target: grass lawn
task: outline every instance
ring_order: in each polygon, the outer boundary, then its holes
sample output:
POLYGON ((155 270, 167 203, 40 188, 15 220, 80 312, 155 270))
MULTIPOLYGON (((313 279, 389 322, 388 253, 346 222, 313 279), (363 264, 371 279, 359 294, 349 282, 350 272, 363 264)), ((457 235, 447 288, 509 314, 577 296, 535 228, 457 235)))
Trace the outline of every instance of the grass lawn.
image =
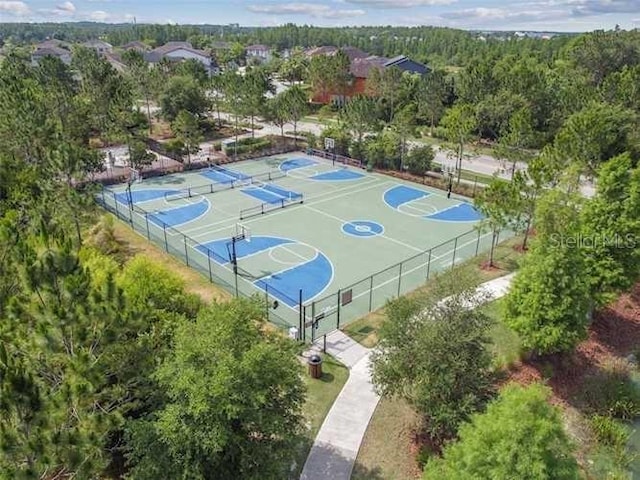
POLYGON ((419 427, 419 418, 404 400, 396 399, 382 398, 376 409, 368 427, 356 460, 352 480, 407 480, 419 478, 420 473, 412 443, 414 433, 419 427))
POLYGON ((299 478, 302 469, 314 440, 324 420, 332 405, 348 378, 348 369, 342 364, 328 355, 323 355, 323 376, 319 379, 312 379, 309 375, 305 375, 304 379, 308 389, 306 401, 303 412, 309 428, 297 454, 296 467, 289 478, 299 478))
MULTIPOLYGON (((518 247, 522 241, 522 236, 517 236, 500 244, 496 249, 494 260, 495 268, 489 269, 481 267, 488 263, 488 253, 479 256, 468 260, 457 267, 458 271, 463 270, 470 270, 477 274, 478 284, 506 275, 516 270, 519 259, 524 255, 518 247)), ((369 349, 378 343, 378 331, 385 318, 384 307, 351 323, 342 329, 345 333, 369 349)), ((423 286, 409 295, 415 295, 428 290, 437 280, 436 276, 423 286)))
POLYGON ((495 300, 483 306, 482 310, 495 321, 489 332, 491 340, 491 349, 494 359, 494 366, 498 369, 506 369, 521 359, 522 349, 521 342, 517 334, 503 323, 502 318, 502 300, 495 300))
POLYGON ((143 255, 153 261, 164 266, 181 277, 185 282, 185 289, 189 292, 199 295, 207 304, 213 301, 226 301, 231 299, 232 295, 220 287, 212 283, 204 276, 195 270, 185 265, 166 252, 135 232, 126 224, 114 217, 114 232, 117 239, 124 244, 130 256, 137 255, 143 255))

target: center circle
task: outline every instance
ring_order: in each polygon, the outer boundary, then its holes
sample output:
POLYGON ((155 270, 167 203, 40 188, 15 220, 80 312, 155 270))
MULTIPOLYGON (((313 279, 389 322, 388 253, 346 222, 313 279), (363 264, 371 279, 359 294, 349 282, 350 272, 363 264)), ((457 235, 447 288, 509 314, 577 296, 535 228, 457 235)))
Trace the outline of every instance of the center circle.
POLYGON ((381 235, 384 231, 384 227, 377 222, 365 220, 354 220, 344 223, 342 226, 342 230, 345 234, 361 238, 369 238, 381 235))

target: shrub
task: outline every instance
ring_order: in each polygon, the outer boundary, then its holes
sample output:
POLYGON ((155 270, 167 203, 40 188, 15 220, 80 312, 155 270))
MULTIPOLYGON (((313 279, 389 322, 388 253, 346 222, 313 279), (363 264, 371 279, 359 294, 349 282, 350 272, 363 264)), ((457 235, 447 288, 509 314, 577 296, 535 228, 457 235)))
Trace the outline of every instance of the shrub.
POLYGON ((632 420, 640 415, 640 390, 633 382, 630 376, 631 366, 626 360, 618 359, 607 363, 601 370, 586 381, 582 394, 588 410, 597 415, 608 416, 624 420, 632 420))
POLYGON ((630 433, 627 427, 619 421, 607 416, 599 415, 596 414, 591 417, 590 424, 594 435, 599 443, 614 448, 614 449, 625 448, 630 437, 630 433))

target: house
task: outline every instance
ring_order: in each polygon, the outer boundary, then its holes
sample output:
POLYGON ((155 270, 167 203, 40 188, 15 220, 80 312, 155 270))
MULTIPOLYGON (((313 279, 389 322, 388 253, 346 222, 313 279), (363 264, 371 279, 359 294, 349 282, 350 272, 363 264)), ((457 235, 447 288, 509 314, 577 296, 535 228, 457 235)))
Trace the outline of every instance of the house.
POLYGON ((190 59, 194 59, 201 62, 210 76, 218 72, 218 65, 208 52, 200 50, 194 49, 189 42, 169 42, 164 45, 148 52, 144 54, 145 60, 150 63, 159 63, 164 60, 171 62, 178 62, 190 59))
POLYGON ((305 55, 310 58, 315 56, 322 55, 327 55, 331 56, 337 54, 338 50, 342 52, 348 57, 350 61, 360 58, 365 58, 370 56, 369 54, 355 47, 348 46, 344 47, 325 46, 311 48, 305 51, 305 55))
POLYGON ((263 61, 269 61, 271 58, 273 53, 273 49, 265 45, 251 45, 245 48, 246 55, 248 59, 251 58, 255 58, 259 59, 263 61))
POLYGON ((69 50, 56 46, 46 46, 38 45, 34 51, 31 56, 31 62, 33 66, 38 66, 42 58, 47 57, 56 57, 60 59, 64 64, 69 65, 71 64, 71 53, 69 50))
POLYGON ((404 72, 408 72, 414 74, 423 75, 429 72, 429 68, 428 67, 418 62, 414 61, 403 55, 400 55, 388 60, 384 65, 384 68, 391 68, 395 67, 400 69, 404 72))
POLYGON ((122 49, 127 51, 130 50, 134 50, 143 53, 148 50, 148 46, 142 42, 138 41, 133 41, 125 44, 120 47, 122 49))
POLYGON ((89 40, 81 44, 86 48, 93 49, 100 55, 104 55, 113 52, 113 46, 106 42, 99 40, 89 40))
POLYGON ((351 79, 347 87, 344 92, 338 92, 318 93, 313 96, 312 102, 316 103, 342 105, 347 102, 350 97, 367 93, 367 82, 373 70, 382 70, 390 68, 397 68, 403 71, 412 74, 423 75, 429 71, 428 67, 412 60, 405 56, 398 56, 391 59, 377 56, 368 56, 364 57, 356 56, 351 60, 350 69, 351 79))
POLYGON ((124 63, 121 58, 119 54, 112 52, 104 53, 104 57, 107 61, 114 69, 120 73, 124 73, 127 69, 127 67, 124 63))

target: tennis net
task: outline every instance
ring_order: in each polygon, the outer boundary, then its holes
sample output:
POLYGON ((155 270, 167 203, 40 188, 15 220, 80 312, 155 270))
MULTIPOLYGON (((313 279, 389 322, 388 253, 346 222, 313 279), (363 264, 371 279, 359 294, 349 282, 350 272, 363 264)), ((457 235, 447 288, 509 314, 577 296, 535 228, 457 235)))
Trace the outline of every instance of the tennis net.
MULTIPOLYGON (((286 172, 277 170, 273 171, 264 172, 250 176, 246 175, 242 178, 238 178, 232 181, 223 183, 217 182, 188 187, 179 191, 167 192, 164 196, 167 201, 176 201, 191 198, 195 196, 202 196, 254 184, 261 187, 265 185, 262 180, 271 181, 286 177, 286 172)), ((224 172, 224 170, 219 171, 224 172)))

